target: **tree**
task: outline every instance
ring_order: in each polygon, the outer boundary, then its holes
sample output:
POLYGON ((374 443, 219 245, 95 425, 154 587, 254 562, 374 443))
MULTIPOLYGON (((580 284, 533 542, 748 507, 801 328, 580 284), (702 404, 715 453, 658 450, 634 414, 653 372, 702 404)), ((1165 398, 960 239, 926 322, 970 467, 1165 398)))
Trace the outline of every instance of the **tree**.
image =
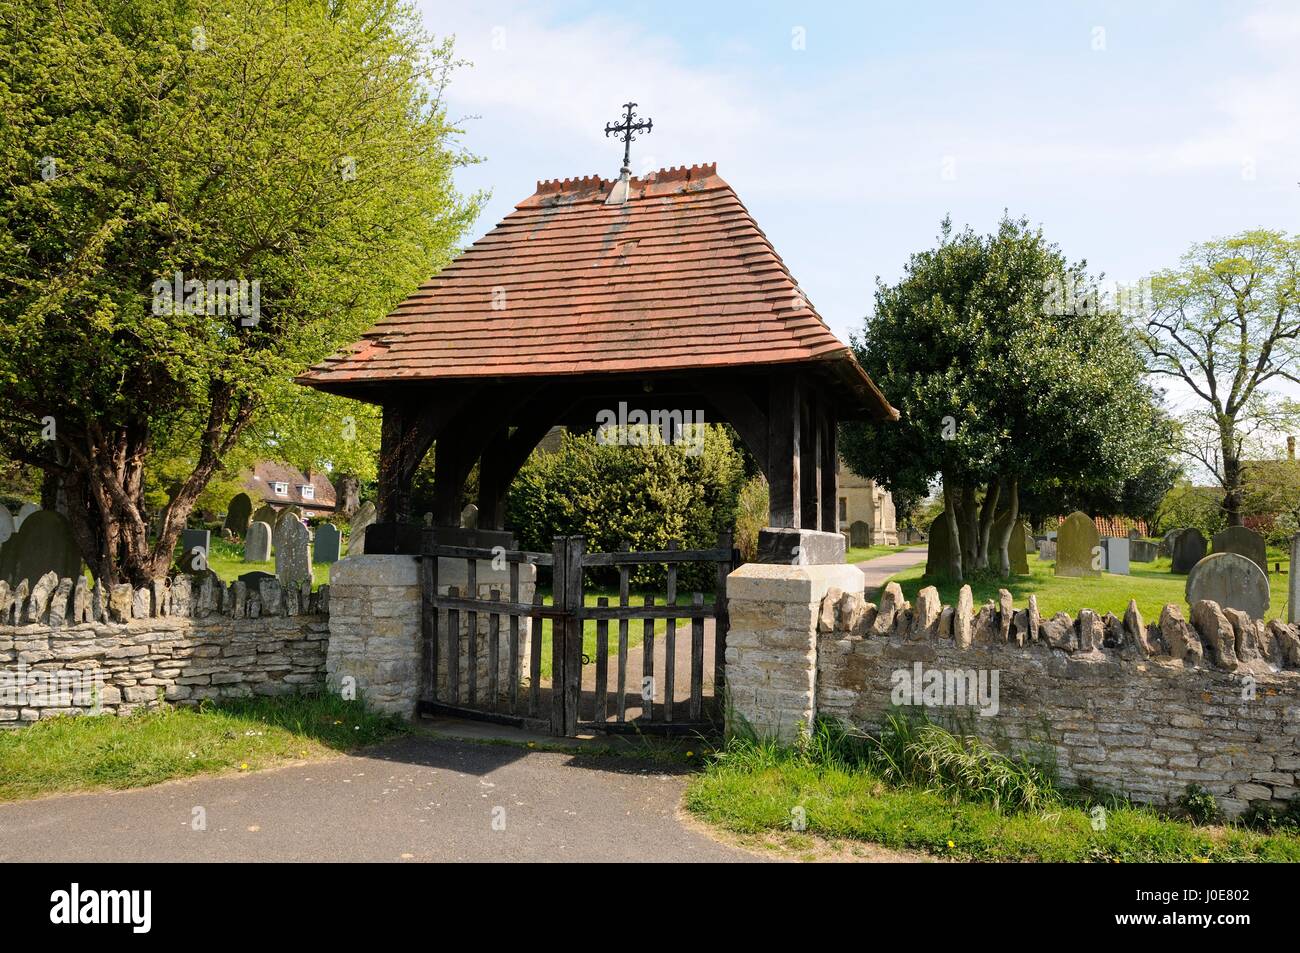
POLYGON ((853 343, 860 362, 902 414, 899 422, 850 424, 843 429, 844 456, 851 468, 895 491, 923 497, 934 474, 942 476, 944 510, 954 545, 948 575, 960 580, 965 573, 992 569, 1005 576, 1010 574, 1009 541, 1020 510, 1020 491, 1055 486, 1058 492, 1090 493, 1133 477, 1152 457, 1144 428, 1157 409, 1157 396, 1142 380, 1143 365, 1136 341, 1119 316, 1096 306, 1095 284, 1082 263, 1072 264, 1025 221, 1003 218, 994 234, 980 237, 969 228, 955 235, 945 220, 937 248, 911 256, 904 278, 896 285, 877 284, 874 313, 853 343))
POLYGON ((1189 439, 1183 451, 1213 475, 1223 493, 1223 508, 1228 525, 1241 525, 1243 494, 1243 458, 1296 418, 1295 408, 1269 387, 1285 381, 1300 382, 1296 366, 1297 340, 1300 335, 1300 290, 1297 286, 1297 270, 1300 265, 1300 241, 1277 231, 1257 230, 1196 245, 1182 257, 1181 267, 1156 274, 1151 281, 1151 311, 1144 333, 1151 372, 1181 381, 1200 404, 1186 422, 1189 439))
MULTIPOLYGON (((0 353, 0 450, 53 479, 83 554, 99 579, 140 584, 167 571, 178 534, 210 479, 246 437, 258 414, 304 367, 352 340, 449 259, 480 203, 456 194, 452 170, 467 161, 441 103, 442 88, 455 64, 450 42, 432 43, 411 8, 389 0, 287 1, 267 4, 212 0, 198 6, 181 0, 0 0, 0 353), (161 531, 152 538, 147 524, 146 480, 151 452, 165 447, 171 462, 186 461, 161 511, 161 531)), ((350 452, 342 442, 316 459, 350 452)))

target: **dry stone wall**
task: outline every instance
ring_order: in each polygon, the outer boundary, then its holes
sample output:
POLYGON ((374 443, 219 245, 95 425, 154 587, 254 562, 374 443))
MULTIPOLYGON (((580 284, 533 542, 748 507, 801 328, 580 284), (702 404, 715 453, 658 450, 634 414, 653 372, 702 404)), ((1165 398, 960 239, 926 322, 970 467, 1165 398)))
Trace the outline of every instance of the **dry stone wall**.
POLYGON ((1066 784, 1091 783, 1145 802, 1168 804, 1194 783, 1214 793, 1227 814, 1237 814, 1256 801, 1281 806, 1300 793, 1300 629, 1274 620, 1265 623, 1208 601, 1196 602, 1187 620, 1176 605, 1165 606, 1159 619, 1147 625, 1132 602, 1123 619, 1086 610, 1041 619, 1032 596, 1028 606, 1016 609, 1008 592, 975 611, 965 586, 956 607, 940 606, 936 589, 922 589, 913 607, 891 583, 877 605, 865 602, 860 592, 830 590, 824 595, 818 616, 816 712, 870 731, 878 728, 893 705, 923 705, 931 717, 980 736, 1003 749, 1051 761, 1066 784))
POLYGON ((30 589, 22 583, 14 591, 0 581, 0 726, 13 727, 58 714, 106 713, 127 714, 139 708, 239 696, 287 694, 323 685, 328 627, 329 586, 312 593, 268 579, 253 585, 239 582, 225 586, 212 573, 201 577, 178 576, 137 590, 127 585, 104 591, 83 579, 59 579, 51 572, 30 589))

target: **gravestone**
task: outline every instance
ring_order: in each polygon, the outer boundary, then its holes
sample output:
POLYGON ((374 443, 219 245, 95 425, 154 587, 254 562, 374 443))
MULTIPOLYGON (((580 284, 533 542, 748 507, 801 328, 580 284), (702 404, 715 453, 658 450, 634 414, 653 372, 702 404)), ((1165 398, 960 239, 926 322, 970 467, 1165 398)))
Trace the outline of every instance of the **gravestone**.
POLYGON ((16 530, 13 518, 7 507, 0 505, 0 546, 13 535, 16 530))
POLYGON ((479 509, 475 504, 471 503, 465 506, 460 515, 460 528, 474 529, 478 527, 479 509))
POLYGON ((82 573, 82 562, 80 552, 67 519, 56 511, 37 510, 25 516, 21 527, 0 549, 0 579, 8 583, 12 590, 25 580, 30 588, 46 573, 53 572, 59 578, 77 579, 82 573))
POLYGON ((1008 551, 1011 573, 1021 575, 1029 575, 1027 552, 1032 546, 1028 525, 1023 521, 1018 520, 1012 530, 1008 546, 1008 551))
POLYGON ((365 501, 358 509, 352 519, 347 550, 348 555, 356 555, 365 553, 364 544, 365 533, 368 527, 376 521, 376 507, 369 501, 365 501))
POLYGON ((1204 557, 1194 565, 1188 575, 1185 591, 1189 608, 1202 599, 1218 603, 1221 608, 1239 609, 1255 619, 1263 619, 1270 605, 1270 590, 1267 576, 1250 558, 1235 553, 1221 552, 1204 557))
POLYGON ((1056 557, 1056 540, 1044 538, 1038 542, 1037 548, 1040 561, 1055 561, 1056 557))
POLYGON ((1183 528, 1175 528, 1167 532, 1162 538, 1159 544, 1159 555, 1163 556, 1172 557, 1174 544, 1178 535, 1183 532, 1183 528))
POLYGON ((335 562, 340 558, 341 533, 337 527, 332 524, 327 523, 320 526, 316 531, 314 543, 314 562, 320 564, 327 564, 335 562))
POLYGON ((240 538, 245 536, 252 517, 252 500, 246 493, 239 493, 231 499, 228 505, 224 528, 228 529, 240 538))
POLYGON ((268 504, 264 504, 254 511, 249 522, 261 522, 273 527, 277 519, 278 513, 274 508, 268 504))
POLYGON ((264 562, 270 560, 272 531, 269 524, 259 521, 250 523, 245 539, 244 554, 244 562, 264 562))
POLYGON ((1228 552, 1237 554, 1250 559, 1267 575, 1268 570, 1267 563, 1266 542, 1263 536, 1245 526, 1231 526, 1214 535, 1212 549, 1214 553, 1228 552))
POLYGON ((301 508, 295 505, 289 505, 279 511, 273 524, 276 528, 283 522, 291 518, 300 521, 302 520, 302 512, 301 508))
POLYGON ((312 566, 310 532, 304 524, 297 519, 287 519, 277 528, 276 535, 275 557, 276 575, 283 586, 292 583, 311 585, 312 577, 312 566))
POLYGON ((1171 572, 1175 573, 1186 574, 1206 555, 1206 542, 1204 537, 1198 529, 1192 528, 1178 530, 1172 544, 1172 555, 1171 572))
POLYGON ((870 545, 870 527, 863 521, 854 521, 849 528, 849 545, 855 548, 862 548, 870 545))
POLYGON ((191 574, 199 573, 207 570, 210 550, 210 534, 209 530, 191 529, 182 530, 181 539, 182 550, 179 562, 182 571, 191 574), (196 555, 196 548, 201 552, 196 555))
POLYGON ((26 518, 41 510, 37 505, 29 502, 22 505, 14 517, 14 525, 15 531, 20 529, 26 518))
POLYGON ((1107 537, 1102 540, 1105 571, 1114 574, 1130 575, 1130 558, 1131 542, 1128 537, 1107 537))
POLYGON ((1132 541, 1141 539, 1141 534, 1136 528, 1128 530, 1128 538, 1132 541))
POLYGON ((950 534, 946 514, 940 514, 931 524, 928 536, 926 570, 926 576, 934 578, 947 578, 950 571, 950 561, 953 544, 950 534))
POLYGON ((1130 542, 1130 557, 1133 562, 1138 562, 1142 563, 1153 562, 1157 557, 1157 544, 1149 540, 1138 539, 1130 542))
POLYGON ((1095 561, 1100 554, 1100 537, 1093 520, 1084 513, 1076 511, 1068 516, 1059 527, 1057 536, 1055 574, 1072 577, 1100 576, 1100 561, 1095 561))

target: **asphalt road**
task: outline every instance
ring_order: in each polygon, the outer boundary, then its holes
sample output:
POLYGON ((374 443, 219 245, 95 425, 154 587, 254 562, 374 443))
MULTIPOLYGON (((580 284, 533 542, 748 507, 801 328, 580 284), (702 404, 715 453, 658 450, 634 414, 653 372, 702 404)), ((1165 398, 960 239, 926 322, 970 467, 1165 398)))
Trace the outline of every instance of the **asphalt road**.
POLYGON ((643 760, 568 752, 552 752, 415 735, 341 758, 246 774, 202 778, 129 791, 60 796, 0 805, 0 861, 132 862, 137 861, 632 861, 747 861, 754 856, 723 845, 683 825, 676 814, 686 778, 643 760), (206 830, 194 830, 195 808, 204 811, 206 830))

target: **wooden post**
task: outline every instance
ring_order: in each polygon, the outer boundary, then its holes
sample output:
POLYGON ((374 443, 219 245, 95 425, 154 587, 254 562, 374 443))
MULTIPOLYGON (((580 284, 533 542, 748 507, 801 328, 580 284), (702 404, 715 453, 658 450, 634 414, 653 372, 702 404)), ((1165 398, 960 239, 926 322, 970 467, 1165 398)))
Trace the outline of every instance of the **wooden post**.
POLYGON ((772 526, 782 528, 800 528, 802 517, 799 447, 800 417, 799 383, 794 373, 789 371, 777 371, 772 374, 769 385, 768 454, 766 473, 769 485, 770 509, 769 521, 772 526))
POLYGON ((563 735, 576 736, 581 697, 583 633, 584 620, 580 617, 583 604, 583 574, 582 563, 585 546, 585 538, 579 536, 566 539, 566 572, 565 577, 566 599, 566 655, 563 699, 563 735))
POLYGON ((803 387, 801 395, 801 424, 798 457, 800 463, 801 503, 801 527, 816 530, 820 528, 821 492, 821 458, 820 439, 822 430, 817 392, 811 387, 803 387))
POLYGON ((822 489, 821 494, 822 511, 820 528, 824 531, 838 532, 838 473, 837 428, 836 416, 828 403, 823 409, 821 419, 824 433, 821 442, 822 457, 821 474, 822 489))
MULTIPOLYGON (((566 685, 565 672, 568 659, 567 642, 568 633, 566 619, 558 614, 552 618, 551 727, 552 734, 565 735, 565 703, 566 685)), ((568 584, 568 537, 556 537, 553 542, 552 608, 556 613, 563 612, 567 604, 568 584)))

